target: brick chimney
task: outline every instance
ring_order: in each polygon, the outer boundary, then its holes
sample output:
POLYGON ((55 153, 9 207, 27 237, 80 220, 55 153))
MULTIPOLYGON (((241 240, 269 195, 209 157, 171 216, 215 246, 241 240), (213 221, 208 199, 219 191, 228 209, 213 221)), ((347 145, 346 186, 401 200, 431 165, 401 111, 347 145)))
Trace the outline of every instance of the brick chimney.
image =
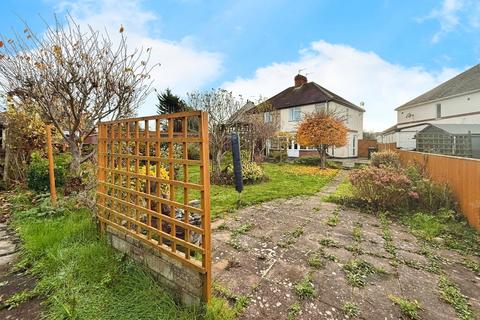
POLYGON ((299 74, 297 74, 294 79, 295 87, 299 87, 308 82, 307 78, 303 75, 299 74))

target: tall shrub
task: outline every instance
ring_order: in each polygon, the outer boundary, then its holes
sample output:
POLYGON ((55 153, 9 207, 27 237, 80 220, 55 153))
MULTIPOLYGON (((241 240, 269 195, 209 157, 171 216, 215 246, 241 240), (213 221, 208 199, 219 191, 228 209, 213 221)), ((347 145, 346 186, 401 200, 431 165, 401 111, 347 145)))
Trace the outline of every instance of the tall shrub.
MULTIPOLYGON (((27 169, 27 184, 29 189, 40 192, 49 190, 49 167, 48 160, 41 157, 40 153, 34 152, 31 157, 30 163, 27 169)), ((65 154, 55 156, 54 165, 55 183, 57 187, 62 187, 65 183, 66 178, 69 171, 69 167, 71 159, 70 155, 65 154)))
POLYGON ((380 167, 370 166, 352 171, 349 178, 353 188, 353 192, 356 197, 366 202, 370 205, 378 208, 387 209, 395 209, 401 207, 405 207, 408 203, 408 199, 411 194, 412 188, 412 183, 408 177, 401 171, 386 167, 380 167))
POLYGON ((371 165, 377 167, 387 167, 392 168, 399 169, 401 165, 399 155, 398 153, 390 150, 384 150, 386 151, 377 152, 373 153, 371 159, 371 165))

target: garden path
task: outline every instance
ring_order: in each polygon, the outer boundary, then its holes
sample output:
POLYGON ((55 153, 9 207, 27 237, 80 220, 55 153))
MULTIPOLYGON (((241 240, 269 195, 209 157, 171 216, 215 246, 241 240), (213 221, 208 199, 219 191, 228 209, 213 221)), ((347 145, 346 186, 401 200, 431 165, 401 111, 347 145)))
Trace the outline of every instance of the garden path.
POLYGON ((41 318, 41 301, 37 298, 22 300, 21 293, 27 290, 32 290, 35 286, 35 279, 21 270, 11 270, 17 261, 19 247, 18 242, 18 238, 15 233, 8 224, 10 215, 10 203, 5 200, 4 193, 0 193, 0 319, 27 319, 32 320, 41 318), (18 302, 23 302, 14 308, 9 308, 8 301, 14 296, 18 297, 18 302))
POLYGON ((322 197, 334 191, 347 175, 343 171, 317 195, 275 200, 236 211, 224 220, 218 220, 213 223, 213 260, 214 290, 232 302, 246 300, 248 304, 240 315, 239 319, 349 319, 342 308, 349 306, 350 311, 358 307, 358 319, 402 319, 400 308, 389 299, 389 295, 416 300, 422 305, 418 315, 423 319, 453 319, 457 318, 455 308, 442 300, 439 285, 441 275, 445 275, 459 287, 474 311, 480 312, 480 275, 466 267, 466 261, 480 263, 479 256, 464 256, 454 251, 443 249, 436 249, 413 236, 405 226, 357 210, 322 201, 322 197), (343 271, 350 266, 350 272, 343 271))

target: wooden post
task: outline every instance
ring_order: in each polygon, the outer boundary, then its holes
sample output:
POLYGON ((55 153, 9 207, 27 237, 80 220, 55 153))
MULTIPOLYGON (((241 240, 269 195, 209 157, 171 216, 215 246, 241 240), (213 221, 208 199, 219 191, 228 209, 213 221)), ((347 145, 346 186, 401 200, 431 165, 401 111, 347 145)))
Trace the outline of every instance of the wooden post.
MULTIPOLYGON (((97 192, 97 203, 104 207, 105 203, 105 198, 104 196, 105 192, 106 172, 106 164, 107 160, 106 149, 107 141, 106 143, 107 136, 107 132, 105 124, 99 124, 98 127, 97 153, 98 159, 97 179, 99 195, 97 192)), ((104 221, 100 220, 99 222, 100 232, 103 234, 105 231, 106 226, 104 221)), ((97 207, 97 214, 104 218, 104 209, 101 207, 97 207)))
POLYGON ((210 194, 209 147, 208 116, 207 112, 202 112, 200 117, 201 121, 200 125, 201 143, 201 166, 200 171, 201 182, 204 188, 201 192, 201 196, 202 200, 201 203, 203 211, 202 225, 204 232, 203 238, 202 240, 204 245, 203 266, 205 270, 205 281, 204 292, 206 303, 209 303, 211 299, 212 287, 211 262, 211 239, 210 194))
POLYGON ((51 201, 54 206, 56 206, 57 202, 57 198, 55 184, 54 167, 53 150, 51 132, 52 126, 51 124, 47 124, 46 126, 47 140, 48 156, 49 162, 49 171, 50 185, 50 189, 51 201))

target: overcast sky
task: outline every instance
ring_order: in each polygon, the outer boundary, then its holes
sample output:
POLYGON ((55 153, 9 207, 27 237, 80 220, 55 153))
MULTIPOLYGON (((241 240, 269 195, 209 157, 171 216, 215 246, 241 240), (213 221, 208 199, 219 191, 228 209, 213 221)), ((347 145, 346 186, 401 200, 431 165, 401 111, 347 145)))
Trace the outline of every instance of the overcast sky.
MULTIPOLYGON (((393 109, 480 61, 480 1, 473 0, 335 1, 306 0, 286 1, 281 0, 205 1, 198 0, 132 1, 106 0, 84 1, 42 1, 11 0, 1 2, 0 31, 7 34, 12 28, 22 30, 22 24, 19 17, 28 21, 36 32, 41 33, 44 29, 42 18, 51 22, 54 13, 62 15, 68 11, 82 23, 115 34, 123 23, 130 46, 152 47, 152 61, 161 63, 154 73, 154 87, 160 90, 168 87, 183 97, 189 91, 223 87, 252 100, 261 96, 268 97, 292 85, 294 75, 300 70, 312 80, 356 104, 365 102, 365 130, 383 130, 396 122, 393 109)), ((154 99, 152 95, 138 111, 142 115, 155 113, 154 99)))

